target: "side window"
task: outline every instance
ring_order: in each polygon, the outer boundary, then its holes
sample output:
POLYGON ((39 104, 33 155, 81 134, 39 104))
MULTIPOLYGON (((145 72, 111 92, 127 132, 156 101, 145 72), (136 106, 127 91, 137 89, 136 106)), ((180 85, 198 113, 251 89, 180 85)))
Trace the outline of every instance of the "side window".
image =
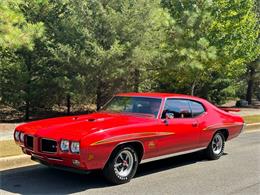
POLYGON ((205 110, 202 104, 194 101, 190 101, 190 105, 192 110, 192 116, 195 117, 200 115, 205 112, 205 110))
POLYGON ((167 115, 167 118, 191 118, 192 116, 190 108, 189 101, 188 100, 176 99, 167 99, 167 101, 166 101, 162 116, 162 118, 166 118, 167 115))

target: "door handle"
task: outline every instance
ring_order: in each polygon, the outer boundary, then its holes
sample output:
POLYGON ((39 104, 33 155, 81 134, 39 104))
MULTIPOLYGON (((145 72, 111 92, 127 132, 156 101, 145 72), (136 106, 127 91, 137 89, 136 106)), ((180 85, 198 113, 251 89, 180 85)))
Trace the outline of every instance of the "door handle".
POLYGON ((197 122, 193 122, 192 125, 193 127, 197 127, 198 125, 198 123, 197 122))

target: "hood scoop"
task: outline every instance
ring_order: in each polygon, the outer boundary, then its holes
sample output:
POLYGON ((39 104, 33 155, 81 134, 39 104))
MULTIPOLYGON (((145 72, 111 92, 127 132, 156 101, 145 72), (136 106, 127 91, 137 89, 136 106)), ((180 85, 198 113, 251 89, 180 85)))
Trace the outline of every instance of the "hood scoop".
POLYGON ((100 122, 105 120, 105 118, 90 118, 85 121, 92 122, 100 122))
POLYGON ((94 122, 98 119, 92 118, 88 119, 86 121, 90 122, 94 122))

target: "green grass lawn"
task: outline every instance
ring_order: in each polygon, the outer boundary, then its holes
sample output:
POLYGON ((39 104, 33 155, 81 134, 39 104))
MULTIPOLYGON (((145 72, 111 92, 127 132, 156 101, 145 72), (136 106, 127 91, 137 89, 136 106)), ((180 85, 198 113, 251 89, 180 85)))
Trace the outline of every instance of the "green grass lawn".
POLYGON ((260 115, 253 115, 249 116, 245 116, 243 117, 245 121, 247 124, 256 123, 260 123, 260 115))
POLYGON ((23 153, 20 147, 12 140, 3 140, 5 141, 0 141, 0 157, 12 156, 19 155, 23 154, 23 153))

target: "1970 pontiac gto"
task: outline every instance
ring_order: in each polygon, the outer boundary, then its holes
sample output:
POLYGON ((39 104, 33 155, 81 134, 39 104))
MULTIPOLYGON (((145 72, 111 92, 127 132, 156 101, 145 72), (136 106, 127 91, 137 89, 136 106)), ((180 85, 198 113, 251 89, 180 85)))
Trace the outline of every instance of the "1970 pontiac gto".
POLYGON ((21 125, 16 128, 14 134, 14 138, 17 144, 19 144, 25 154, 31 155, 31 159, 46 165, 84 171, 102 169, 105 177, 111 182, 115 184, 120 184, 128 182, 135 175, 137 168, 140 163, 181 154, 204 150, 208 159, 214 160, 220 158, 223 153, 225 142, 239 135, 244 127, 244 122, 241 117, 234 115, 215 106, 203 99, 187 95, 164 93, 125 93, 114 96, 99 112, 85 115, 62 117, 36 121, 21 125))

